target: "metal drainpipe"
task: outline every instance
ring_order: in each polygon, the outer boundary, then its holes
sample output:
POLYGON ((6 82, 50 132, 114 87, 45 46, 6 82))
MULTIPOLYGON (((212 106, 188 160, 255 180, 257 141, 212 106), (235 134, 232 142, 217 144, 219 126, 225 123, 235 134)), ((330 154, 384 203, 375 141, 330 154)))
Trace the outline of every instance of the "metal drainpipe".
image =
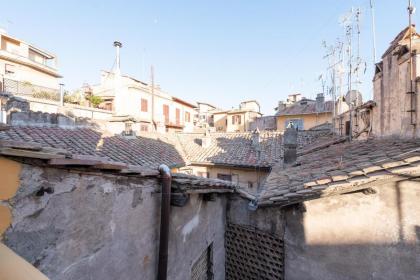
POLYGON ((170 206, 171 190, 171 181, 172 179, 169 167, 163 164, 159 166, 159 170, 162 180, 162 190, 161 209, 160 232, 159 252, 158 269, 158 280, 166 280, 167 278, 168 249, 169 227, 170 206))

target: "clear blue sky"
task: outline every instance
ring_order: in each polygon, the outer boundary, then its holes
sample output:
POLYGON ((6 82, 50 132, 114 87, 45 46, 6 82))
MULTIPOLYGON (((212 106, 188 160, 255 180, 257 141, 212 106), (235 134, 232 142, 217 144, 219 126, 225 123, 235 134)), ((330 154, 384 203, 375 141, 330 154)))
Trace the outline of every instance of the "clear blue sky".
MULTIPOLYGON (((13 0, 1 4, 0 26, 7 29, 9 34, 57 54, 59 58, 59 68, 67 88, 74 89, 85 83, 98 84, 100 69, 110 70, 114 61, 113 40, 120 40, 123 44, 121 63, 123 73, 149 82, 149 65, 154 64, 156 83, 171 94, 190 101, 205 101, 227 108, 238 105, 241 100, 258 99, 265 114, 272 114, 278 100, 284 99, 289 93, 297 91, 312 99, 321 89, 321 83, 316 79, 326 68, 322 40, 332 43, 339 37, 344 37, 344 30, 339 24, 339 16, 349 11, 352 6, 362 8, 362 55, 369 65, 362 88, 364 96, 368 97, 371 93, 372 65, 372 48, 369 0, 331 0, 235 1, 223 0, 201 1, 44 1, 27 1, 13 0)), ((406 0, 376 0, 377 53, 379 57, 399 31, 407 25, 406 0)), ((420 17, 416 13, 414 21, 420 17)))

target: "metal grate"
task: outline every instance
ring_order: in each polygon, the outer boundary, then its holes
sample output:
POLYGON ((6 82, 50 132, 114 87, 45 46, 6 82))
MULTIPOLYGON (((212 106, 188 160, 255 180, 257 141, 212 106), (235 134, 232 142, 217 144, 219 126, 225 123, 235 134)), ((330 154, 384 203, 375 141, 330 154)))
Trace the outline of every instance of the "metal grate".
POLYGON ((212 266, 212 244, 210 244, 210 245, 200 256, 193 265, 191 271, 191 280, 211 280, 213 279, 212 266))
POLYGON ((283 240, 278 237, 254 228, 232 224, 228 224, 226 232, 226 279, 229 280, 265 280, 284 279, 284 249, 283 240))

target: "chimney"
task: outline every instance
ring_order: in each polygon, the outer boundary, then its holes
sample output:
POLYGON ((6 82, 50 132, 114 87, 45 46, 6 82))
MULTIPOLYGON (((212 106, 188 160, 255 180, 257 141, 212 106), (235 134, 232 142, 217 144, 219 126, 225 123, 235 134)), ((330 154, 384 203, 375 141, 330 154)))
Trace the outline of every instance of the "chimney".
POLYGON ((62 83, 59 84, 60 100, 60 106, 64 106, 64 84, 62 83))
POLYGON ((298 132, 295 127, 291 124, 286 130, 283 136, 284 156, 284 164, 286 165, 290 165, 295 163, 297 158, 297 138, 298 132))
POLYGON ((116 59, 115 74, 121 75, 120 74, 120 48, 122 47, 122 43, 118 41, 114 41, 114 43, 113 44, 116 49, 116 59))
POLYGON ((286 105, 283 101, 279 101, 278 103, 277 112, 279 112, 286 108, 286 105))
POLYGON ((258 126, 253 132, 251 137, 252 139, 252 146, 256 151, 260 150, 260 143, 261 141, 260 132, 258 128, 258 126))
POLYGON ((324 110, 325 101, 325 97, 324 97, 323 93, 319 93, 318 95, 317 93, 316 102, 316 111, 319 112, 323 112, 324 110))
POLYGON ((207 148, 211 146, 212 142, 211 135, 210 136, 210 132, 211 131, 207 130, 206 129, 204 137, 201 140, 201 145, 203 148, 207 148))

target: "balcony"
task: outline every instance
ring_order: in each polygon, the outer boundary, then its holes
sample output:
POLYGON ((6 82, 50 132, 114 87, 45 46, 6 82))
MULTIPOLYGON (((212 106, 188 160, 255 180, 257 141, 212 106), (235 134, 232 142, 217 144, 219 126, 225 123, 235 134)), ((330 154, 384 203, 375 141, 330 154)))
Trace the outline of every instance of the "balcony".
POLYGON ((1 49, 0 50, 0 59, 4 59, 22 65, 27 66, 55 77, 60 78, 62 77, 58 72, 56 68, 49 65, 45 63, 41 63, 29 58, 30 57, 23 56, 19 54, 9 52, 5 50, 1 49))
POLYGON ((180 121, 176 121, 174 122, 170 120, 166 119, 165 120, 165 125, 166 127, 179 128, 184 128, 185 124, 184 123, 180 121))
POLYGON ((24 82, 5 78, 2 80, 0 80, 1 85, 0 90, 4 92, 19 96, 29 97, 47 100, 56 101, 60 101, 60 93, 58 89, 49 88, 33 84, 29 82, 24 82))

